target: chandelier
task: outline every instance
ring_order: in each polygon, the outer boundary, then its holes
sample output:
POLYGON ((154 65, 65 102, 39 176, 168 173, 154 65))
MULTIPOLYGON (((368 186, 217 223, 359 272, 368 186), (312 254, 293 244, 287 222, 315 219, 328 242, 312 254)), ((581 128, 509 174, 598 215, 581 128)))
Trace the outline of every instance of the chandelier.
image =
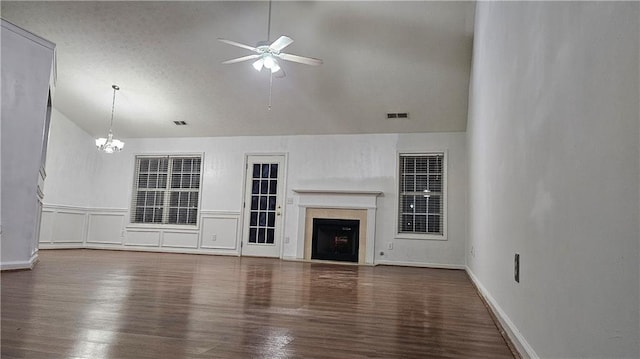
POLYGON ((107 138, 99 138, 95 140, 96 145, 99 150, 107 153, 111 153, 118 152, 122 150, 124 146, 124 142, 113 138, 113 132, 112 132, 114 113, 115 101, 115 97, 116 91, 120 89, 118 85, 112 85, 113 91, 113 95, 111 117, 110 126, 107 138))

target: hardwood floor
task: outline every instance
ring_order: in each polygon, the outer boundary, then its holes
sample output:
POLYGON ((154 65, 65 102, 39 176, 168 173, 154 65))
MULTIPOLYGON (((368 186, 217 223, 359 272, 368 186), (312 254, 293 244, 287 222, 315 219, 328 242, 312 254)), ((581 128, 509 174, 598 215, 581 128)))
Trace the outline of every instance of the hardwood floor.
POLYGON ((366 267, 294 262, 260 258, 82 250, 40 251, 40 261, 32 271, 5 272, 1 273, 1 358, 377 358, 513 358, 511 353, 464 271, 383 266, 366 267))

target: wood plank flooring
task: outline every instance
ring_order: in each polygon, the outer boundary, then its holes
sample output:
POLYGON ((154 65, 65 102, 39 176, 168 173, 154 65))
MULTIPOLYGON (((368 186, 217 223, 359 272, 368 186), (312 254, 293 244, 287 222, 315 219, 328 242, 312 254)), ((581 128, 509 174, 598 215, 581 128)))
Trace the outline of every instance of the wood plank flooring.
POLYGON ((383 266, 367 267, 295 262, 258 258, 86 250, 40 250, 40 261, 32 271, 2 272, 1 277, 1 358, 8 358, 396 358, 513 358, 511 353, 464 271, 383 266))

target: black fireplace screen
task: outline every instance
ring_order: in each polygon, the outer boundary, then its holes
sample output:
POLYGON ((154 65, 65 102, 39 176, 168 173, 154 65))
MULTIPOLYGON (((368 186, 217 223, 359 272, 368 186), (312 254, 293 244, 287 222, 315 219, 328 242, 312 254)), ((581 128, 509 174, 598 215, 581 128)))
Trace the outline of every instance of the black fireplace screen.
POLYGON ((358 262, 359 236, 359 220, 330 219, 316 218, 313 221, 312 254, 312 259, 330 260, 339 261, 358 262))

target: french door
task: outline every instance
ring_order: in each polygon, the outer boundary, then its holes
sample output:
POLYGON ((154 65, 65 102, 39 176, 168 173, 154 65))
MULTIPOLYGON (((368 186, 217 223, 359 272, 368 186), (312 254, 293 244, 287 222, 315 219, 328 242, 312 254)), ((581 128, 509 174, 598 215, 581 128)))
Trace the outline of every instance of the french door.
POLYGON ((247 159, 245 182, 244 215, 242 247, 241 254, 245 256, 280 257, 281 238, 283 221, 282 211, 285 171, 284 165, 285 161, 284 155, 249 155, 247 159))

